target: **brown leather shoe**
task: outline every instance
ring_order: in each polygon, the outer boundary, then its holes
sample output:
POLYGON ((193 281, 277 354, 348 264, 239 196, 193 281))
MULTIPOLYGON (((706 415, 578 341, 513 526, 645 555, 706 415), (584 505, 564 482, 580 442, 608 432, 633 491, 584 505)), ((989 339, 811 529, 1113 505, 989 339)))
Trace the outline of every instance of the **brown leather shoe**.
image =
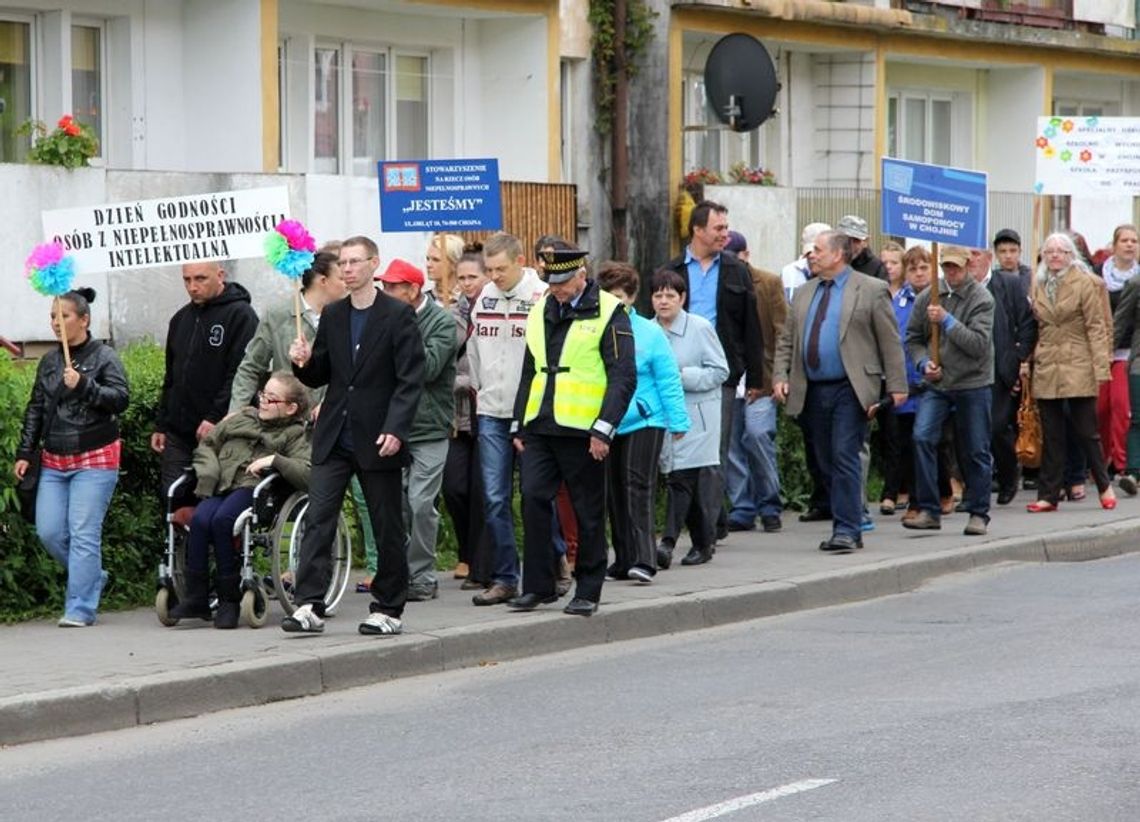
POLYGON ((910 529, 921 530, 939 530, 941 527, 940 521, 934 518, 928 511, 921 510, 912 518, 908 519, 904 518, 902 522, 903 527, 910 529))
POLYGON ((948 515, 954 513, 956 503, 954 497, 941 498, 940 502, 942 515, 948 515))
POLYGON ((501 604, 505 603, 509 600, 515 598, 518 594, 517 588, 499 583, 494 583, 491 587, 486 590, 474 595, 472 599, 474 605, 479 606, 485 606, 501 604))
POLYGON ((466 579, 469 574, 469 564, 464 562, 459 562, 456 566, 453 573, 453 578, 458 579, 466 579))

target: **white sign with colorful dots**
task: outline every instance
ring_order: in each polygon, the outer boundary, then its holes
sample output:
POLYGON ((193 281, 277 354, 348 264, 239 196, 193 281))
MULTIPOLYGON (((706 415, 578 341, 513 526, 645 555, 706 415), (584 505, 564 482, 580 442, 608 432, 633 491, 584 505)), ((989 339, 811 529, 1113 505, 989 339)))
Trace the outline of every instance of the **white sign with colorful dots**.
POLYGON ((1140 195, 1140 118, 1126 117, 1054 117, 1038 117, 1034 149, 1036 156, 1036 179, 1033 191, 1038 194, 1085 195, 1140 195))

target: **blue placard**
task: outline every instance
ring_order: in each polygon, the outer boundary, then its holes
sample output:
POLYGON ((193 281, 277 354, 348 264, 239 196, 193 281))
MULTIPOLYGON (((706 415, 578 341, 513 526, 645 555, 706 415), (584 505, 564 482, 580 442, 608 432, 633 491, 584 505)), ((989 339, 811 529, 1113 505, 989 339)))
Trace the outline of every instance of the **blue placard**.
POLYGON ((378 163, 381 222, 383 232, 424 232, 497 230, 502 228, 502 212, 497 159, 447 159, 412 161, 387 161, 378 163))
POLYGON ((982 172, 882 158, 882 210, 884 234, 934 242, 957 244, 973 248, 987 248, 987 175, 982 172))

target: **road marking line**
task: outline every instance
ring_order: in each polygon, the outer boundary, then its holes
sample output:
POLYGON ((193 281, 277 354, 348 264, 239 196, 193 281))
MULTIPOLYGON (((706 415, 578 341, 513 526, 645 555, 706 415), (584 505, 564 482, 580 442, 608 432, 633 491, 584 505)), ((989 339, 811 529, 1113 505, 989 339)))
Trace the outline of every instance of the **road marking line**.
POLYGON ((810 779, 799 781, 761 792, 739 797, 701 808, 662 821, 664 822, 703 822, 753 806, 791 795, 819 788, 836 782, 836 779, 810 779))

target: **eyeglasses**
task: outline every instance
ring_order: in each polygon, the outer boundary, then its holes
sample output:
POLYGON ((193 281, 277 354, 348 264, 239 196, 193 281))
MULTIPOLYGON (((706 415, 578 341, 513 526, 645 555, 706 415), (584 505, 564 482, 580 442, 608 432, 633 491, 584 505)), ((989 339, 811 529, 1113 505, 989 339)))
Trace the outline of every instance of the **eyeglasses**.
POLYGON ((367 258, 355 258, 339 260, 339 265, 343 268, 357 266, 372 259, 372 256, 367 258))
POLYGON ((279 404, 285 404, 289 402, 288 400, 270 395, 263 391, 259 391, 257 395, 260 404, 270 405, 279 404))

